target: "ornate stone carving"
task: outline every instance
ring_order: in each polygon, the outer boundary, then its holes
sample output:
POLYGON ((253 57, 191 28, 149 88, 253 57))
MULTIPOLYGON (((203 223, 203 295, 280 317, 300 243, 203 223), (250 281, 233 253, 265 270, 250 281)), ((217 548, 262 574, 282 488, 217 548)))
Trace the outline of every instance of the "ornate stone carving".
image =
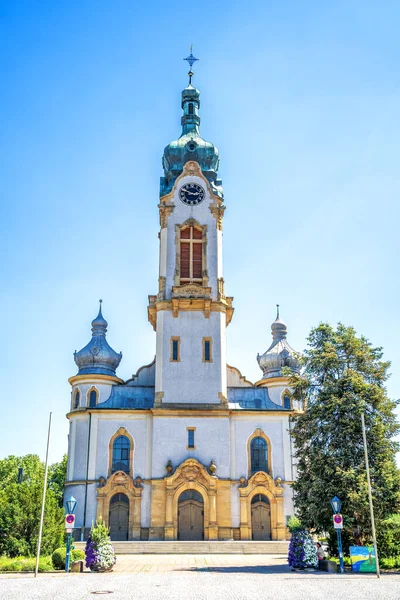
POLYGON ((115 473, 112 481, 112 485, 113 487, 122 485, 126 486, 129 479, 126 473, 122 471, 119 471, 115 473))
POLYGON ((173 471, 173 466, 171 460, 168 460, 168 462, 166 466, 167 476, 171 476, 171 475, 173 471))
POLYGON ((137 488, 142 488, 143 486, 143 481, 141 477, 139 476, 137 476, 134 481, 134 487, 137 488))
POLYGON ((210 297, 211 293, 211 288, 202 286, 196 283, 189 283, 177 286, 173 286, 172 291, 173 297, 194 298, 206 297, 210 297))
POLYGON ((224 280, 222 277, 217 279, 218 293, 218 301, 225 300, 224 287, 224 280))
POLYGON ((276 477, 275 480, 275 485, 279 488, 283 487, 282 486, 282 481, 281 477, 276 477))
POLYGON ((190 463, 182 467, 181 472, 181 476, 187 481, 194 481, 199 478, 201 474, 201 470, 200 467, 193 463, 191 465, 190 463))
POLYGON ((209 207, 212 214, 216 219, 217 223, 217 228, 222 231, 222 227, 224 212, 226 207, 224 205, 212 204, 209 207))
POLYGON ((240 485, 239 487, 243 487, 242 488, 246 487, 248 482, 246 478, 244 477, 242 477, 239 479, 240 485))
POLYGON ((158 205, 160 216, 160 224, 161 228, 166 228, 167 226, 168 218, 172 212, 174 208, 174 204, 172 203, 166 204, 168 203, 161 203, 158 205))
POLYGON ((98 487, 104 487, 106 484, 106 479, 102 476, 100 476, 98 482, 98 487))
POLYGON ((162 276, 160 276, 159 279, 159 290, 157 296, 157 301, 166 299, 165 298, 166 281, 166 277, 162 276))
POLYGON ((182 176, 188 175, 195 176, 202 176, 202 172, 199 164, 195 161, 190 161, 186 162, 183 169, 182 176))
POLYGON ((209 471, 212 476, 215 476, 215 474, 217 470, 217 465, 216 465, 214 460, 211 460, 210 466, 209 467, 209 471))

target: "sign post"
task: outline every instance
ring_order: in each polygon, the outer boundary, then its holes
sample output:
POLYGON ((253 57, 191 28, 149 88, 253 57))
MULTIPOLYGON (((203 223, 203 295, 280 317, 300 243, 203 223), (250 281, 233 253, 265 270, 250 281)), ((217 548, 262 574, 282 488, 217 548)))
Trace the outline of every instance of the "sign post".
POLYGON ((75 516, 74 514, 77 502, 72 496, 66 503, 68 512, 65 517, 65 526, 67 535, 66 546, 66 555, 65 570, 67 574, 69 571, 70 557, 72 538, 72 533, 75 521, 75 516))
POLYGON ((344 571, 343 553, 342 544, 341 530, 343 529, 343 518, 340 512, 341 507, 342 503, 336 495, 331 501, 331 505, 334 512, 333 520, 333 524, 337 534, 338 548, 340 567, 340 571, 343 575, 344 571))

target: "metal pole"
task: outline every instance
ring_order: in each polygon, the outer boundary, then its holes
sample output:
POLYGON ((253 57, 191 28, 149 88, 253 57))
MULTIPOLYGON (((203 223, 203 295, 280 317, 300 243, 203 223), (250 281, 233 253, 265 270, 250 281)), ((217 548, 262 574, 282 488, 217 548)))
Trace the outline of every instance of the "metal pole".
POLYGON ((66 553, 66 559, 65 568, 65 572, 68 573, 69 572, 70 554, 71 544, 72 534, 68 533, 70 534, 67 534, 66 553))
POLYGON ((36 563, 35 568, 35 572, 34 577, 37 577, 39 564, 40 552, 42 534, 44 514, 47 485, 48 465, 48 457, 50 438, 51 425, 52 415, 51 411, 49 415, 49 420, 48 433, 46 454, 45 471, 42 502, 40 523, 38 540, 37 547, 36 563))
POLYGON ((373 540, 374 547, 375 551, 376 569, 376 573, 378 578, 380 578, 380 572, 376 535, 374 517, 372 497, 371 483, 370 478, 369 465, 367 445, 365 423, 364 417, 364 413, 361 414, 362 429, 365 459, 367 477, 370 512, 371 524, 373 540))
POLYGON ((338 544, 338 548, 340 567, 340 571, 343 575, 344 571, 343 555, 342 544, 341 529, 336 529, 337 535, 338 544))

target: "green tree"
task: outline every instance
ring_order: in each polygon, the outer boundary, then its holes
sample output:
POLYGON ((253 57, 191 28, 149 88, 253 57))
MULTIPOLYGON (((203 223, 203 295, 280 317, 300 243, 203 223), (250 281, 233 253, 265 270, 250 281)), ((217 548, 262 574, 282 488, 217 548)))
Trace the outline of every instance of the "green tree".
MULTIPOLYGON (((378 524, 390 515, 399 511, 400 502, 400 472, 396 466, 395 455, 400 445, 393 439, 400 430, 394 411, 399 402, 388 399, 385 387, 390 363, 382 361, 382 348, 374 348, 365 337, 357 337, 354 328, 339 324, 335 330, 328 324, 321 324, 310 332, 308 346, 302 358, 302 373, 291 376, 295 399, 303 403, 306 410, 293 418, 291 426, 297 464, 297 477, 293 487, 297 514, 305 526, 318 532, 329 531, 333 534, 330 500, 335 494, 343 501, 342 512, 344 519, 344 543, 346 551, 349 544, 370 542, 371 534, 361 423, 361 412, 365 414, 368 447, 373 493, 375 518, 378 524)), ((332 542, 337 537, 330 535, 332 542)))
POLYGON ((64 455, 61 462, 52 464, 49 468, 48 480, 49 482, 49 487, 55 494, 58 500, 58 503, 61 508, 64 506, 63 498, 64 494, 64 487, 66 479, 67 461, 67 454, 64 455))
MULTIPOLYGON (((11 456, 0 461, 0 554, 6 554, 12 557, 19 555, 35 555, 39 528, 45 466, 35 454, 22 457, 11 456), (24 468, 22 482, 18 483, 18 467, 24 468)), ((59 505, 59 498, 57 492, 48 487, 46 497, 42 543, 42 554, 49 554, 62 543, 64 532, 63 522, 64 512, 59 505)))

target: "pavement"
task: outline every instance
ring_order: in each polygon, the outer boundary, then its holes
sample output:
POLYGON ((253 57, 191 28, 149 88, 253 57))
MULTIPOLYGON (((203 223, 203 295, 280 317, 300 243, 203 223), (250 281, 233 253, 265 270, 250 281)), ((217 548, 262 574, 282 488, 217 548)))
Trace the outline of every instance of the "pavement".
POLYGON ((0 574, 0 600, 88 600, 101 597, 117 600, 137 599, 144 600, 275 600, 322 600, 400 600, 400 574, 383 574, 379 580, 373 574, 327 574, 314 571, 292 572, 286 563, 286 556, 279 555, 118 555, 115 569, 110 573, 59 573, 39 574, 36 580, 32 574, 0 574))

